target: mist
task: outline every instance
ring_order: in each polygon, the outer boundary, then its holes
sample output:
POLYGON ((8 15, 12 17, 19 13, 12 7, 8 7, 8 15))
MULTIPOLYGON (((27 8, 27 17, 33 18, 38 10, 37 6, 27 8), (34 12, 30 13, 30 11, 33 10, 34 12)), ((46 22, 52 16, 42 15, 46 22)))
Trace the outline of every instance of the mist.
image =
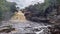
POLYGON ((23 8, 30 6, 28 5, 33 5, 38 3, 36 2, 43 3, 45 1, 43 0, 37 0, 39 1, 35 0, 6 0, 9 2, 16 2, 17 5, 15 6, 18 7, 21 9, 25 9, 23 8))

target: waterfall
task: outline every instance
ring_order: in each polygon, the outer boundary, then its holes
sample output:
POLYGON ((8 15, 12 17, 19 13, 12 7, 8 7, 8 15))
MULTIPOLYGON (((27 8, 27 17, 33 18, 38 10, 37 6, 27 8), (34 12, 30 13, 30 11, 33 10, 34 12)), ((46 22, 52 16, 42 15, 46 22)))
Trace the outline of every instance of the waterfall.
MULTIPOLYGON (((10 25, 17 30, 13 31, 12 31, 8 33, 9 34, 9 33, 12 34, 20 34, 31 33, 31 34, 34 33, 39 34, 43 34, 47 33, 45 34, 49 33, 48 30, 48 26, 52 26, 46 23, 43 23, 39 22, 41 23, 35 22, 34 22, 26 20, 25 15, 24 17, 24 13, 21 12, 23 11, 17 11, 19 12, 15 12, 13 16, 12 16, 10 20, 6 21, 2 21, 2 26, 1 24, 0 28, 4 26, 10 26, 10 25)), ((3 34, 5 34, 4 32, 3 34)))
MULTIPOLYGON (((15 13, 11 18, 10 20, 6 21, 2 21, 2 26, 1 24, 0 29, 1 27, 6 26, 13 25, 11 26, 17 30, 13 31, 12 31, 6 34, 21 34, 29 33, 33 34, 31 33, 41 34, 45 34, 49 33, 48 30, 48 28, 46 28, 50 25, 46 23, 40 23, 42 22, 38 23, 38 22, 27 21, 24 15, 21 11, 17 11, 19 12, 15 12, 15 13)), ((1 33, 4 34, 6 33, 1 33)))
MULTIPOLYGON (((35 33, 35 34, 47 34, 47 33, 50 33, 48 32, 48 28, 46 27, 51 26, 48 24, 47 23, 41 23, 41 22, 38 23, 38 22, 32 22, 32 21, 28 21, 28 20, 26 20, 25 16, 24 16, 24 13, 22 13, 22 11, 15 12, 14 15, 11 18, 10 20, 7 20, 7 21, 2 21, 2 25, 0 26, 0 28, 5 26, 12 26, 13 28, 15 28, 15 31, 12 31, 6 34, 25 34, 25 33, 31 33, 32 34, 32 33, 35 33)), ((28 5, 30 5, 30 4, 36 4, 36 1, 38 2, 37 0, 32 0, 35 1, 34 3, 31 3, 33 1, 29 0, 28 1, 26 0, 26 2, 25 1, 20 4, 19 4, 19 2, 16 3, 22 8, 24 7, 24 8, 27 7, 28 5), (24 6, 20 5, 23 4, 24 6), (25 3, 24 2, 25 2, 25 3), (29 3, 28 3, 29 2, 29 3), (22 7, 21 6, 22 6, 22 7)), ((14 0, 15 3, 17 0, 14 0)), ((3 33, 2 34, 5 34, 5 32, 3 33)), ((22 0, 20 0, 20 3, 22 0)), ((4 28, 1 28, 4 29, 4 28)), ((8 16, 7 16, 8 17, 8 16)), ((0 33, 1 34, 1 33, 0 33)))
POLYGON ((23 13, 21 12, 23 11, 17 11, 19 12, 15 12, 11 19, 12 20, 19 20, 21 22, 25 22, 26 20, 26 19, 23 13))

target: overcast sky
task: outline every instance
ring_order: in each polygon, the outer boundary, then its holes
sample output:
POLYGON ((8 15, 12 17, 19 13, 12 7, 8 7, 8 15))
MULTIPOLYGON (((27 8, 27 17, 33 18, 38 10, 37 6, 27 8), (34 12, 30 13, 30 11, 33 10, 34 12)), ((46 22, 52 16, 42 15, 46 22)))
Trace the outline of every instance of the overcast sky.
POLYGON ((20 7, 22 9, 32 4, 32 5, 38 3, 36 2, 43 3, 45 1, 43 0, 8 0, 6 1, 12 2, 16 2, 18 7, 20 7))

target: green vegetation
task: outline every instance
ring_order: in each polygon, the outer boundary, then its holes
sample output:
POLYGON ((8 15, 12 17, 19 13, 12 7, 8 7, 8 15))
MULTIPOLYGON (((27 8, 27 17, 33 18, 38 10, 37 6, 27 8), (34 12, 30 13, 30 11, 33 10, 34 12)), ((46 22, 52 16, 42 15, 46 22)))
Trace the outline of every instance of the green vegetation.
POLYGON ((40 3, 34 5, 30 5, 30 6, 25 8, 25 10, 32 12, 30 13, 35 13, 36 17, 37 15, 36 14, 40 15, 38 16, 42 15, 43 16, 45 12, 45 11, 51 4, 51 0, 45 0, 45 2, 40 4, 40 3))
POLYGON ((14 11, 16 9, 15 5, 17 4, 13 2, 8 2, 5 0, 0 0, 0 20, 2 20, 4 16, 3 17, 3 13, 10 12, 10 11, 14 11))
POLYGON ((53 21, 58 18, 55 17, 57 16, 55 15, 60 14, 60 9, 59 11, 60 7, 59 9, 60 4, 60 0, 45 0, 45 2, 40 4, 40 3, 33 5, 28 6, 30 7, 26 7, 23 11, 25 12, 29 12, 25 14, 26 18, 29 20, 33 20, 37 21, 38 19, 40 22, 41 19, 46 18, 47 21, 49 19, 49 20, 52 19, 53 21), (39 19, 40 17, 44 17, 43 18, 39 19), (24 10, 25 10, 26 11, 24 11, 24 10), (58 13, 57 14, 57 12, 58 12, 58 13), (48 19, 47 19, 47 18, 48 18, 48 19))

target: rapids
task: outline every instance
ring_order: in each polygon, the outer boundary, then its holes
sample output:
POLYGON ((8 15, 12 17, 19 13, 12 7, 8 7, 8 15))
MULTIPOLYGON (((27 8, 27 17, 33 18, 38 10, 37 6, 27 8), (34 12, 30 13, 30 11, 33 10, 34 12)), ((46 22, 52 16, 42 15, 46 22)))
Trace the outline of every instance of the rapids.
POLYGON ((34 22, 26 20, 25 16, 24 15, 20 10, 19 12, 15 12, 15 13, 10 20, 6 21, 2 21, 2 25, 0 27, 11 25, 13 25, 11 26, 17 30, 13 31, 12 31, 8 33, 0 33, 1 34, 28 34, 26 33, 35 34, 50 34, 50 32, 48 32, 48 28, 46 27, 50 26, 52 26, 46 23, 42 23, 34 22))

